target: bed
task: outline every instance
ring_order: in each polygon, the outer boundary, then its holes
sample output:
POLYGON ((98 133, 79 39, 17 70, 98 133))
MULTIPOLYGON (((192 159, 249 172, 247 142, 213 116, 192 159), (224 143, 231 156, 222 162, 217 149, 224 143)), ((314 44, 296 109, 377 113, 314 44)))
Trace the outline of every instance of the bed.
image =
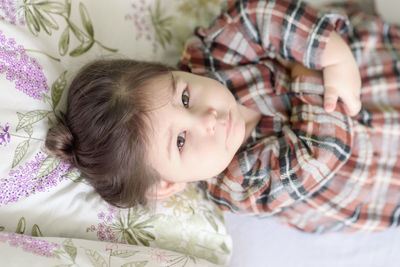
POLYGON ((66 88, 77 70, 91 59, 100 58, 132 58, 140 60, 160 61, 176 66, 184 41, 196 25, 208 23, 219 10, 221 1, 198 2, 195 7, 190 1, 176 1, 172 5, 160 0, 149 1, 139 0, 120 1, 62 0, 6 0, 0 2, 0 221, 0 253, 2 266, 199 266, 226 266, 230 262, 232 243, 226 229, 222 213, 195 184, 188 186, 184 192, 156 203, 146 208, 140 206, 128 209, 117 209, 102 200, 70 164, 46 153, 43 145, 47 130, 55 121, 55 112, 65 109, 66 88))
MULTIPOLYGON (((212 18, 223 8, 225 0, 176 0, 172 1, 152 0, 126 0, 122 1, 92 0, 0 0, 0 252, 2 266, 223 266, 385 266, 399 266, 400 231, 394 229, 380 233, 368 234, 346 234, 313 235, 302 233, 277 223, 273 219, 222 213, 195 184, 189 185, 185 191, 173 197, 165 199, 148 208, 117 209, 105 203, 68 163, 46 154, 43 142, 48 128, 54 123, 54 112, 65 108, 66 88, 77 70, 91 59, 114 57, 161 61, 174 66, 178 60, 185 40, 197 25, 207 26, 212 18)), ((386 1, 379 0, 379 11, 385 16, 384 6, 393 6, 386 1)), ((372 1, 362 1, 366 10, 371 10, 372 1)), ((313 0, 312 5, 329 2, 313 0)), ((395 15, 387 19, 395 22, 395 15)))

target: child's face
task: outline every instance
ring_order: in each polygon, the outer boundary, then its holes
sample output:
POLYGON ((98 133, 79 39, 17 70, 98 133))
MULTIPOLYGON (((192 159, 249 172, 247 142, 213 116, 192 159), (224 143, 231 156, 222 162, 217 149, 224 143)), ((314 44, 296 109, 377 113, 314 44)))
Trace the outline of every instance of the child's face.
POLYGON ((155 98, 164 100, 161 106, 149 114, 153 132, 149 134, 150 146, 149 156, 151 164, 163 177, 168 182, 187 182, 208 179, 222 172, 228 165, 243 142, 245 135, 245 120, 233 95, 227 88, 215 80, 185 72, 173 71, 173 76, 176 83, 176 90, 174 95, 171 83, 172 76, 164 76, 153 81, 150 87, 155 88, 154 92, 171 92, 166 94, 158 94, 155 98))

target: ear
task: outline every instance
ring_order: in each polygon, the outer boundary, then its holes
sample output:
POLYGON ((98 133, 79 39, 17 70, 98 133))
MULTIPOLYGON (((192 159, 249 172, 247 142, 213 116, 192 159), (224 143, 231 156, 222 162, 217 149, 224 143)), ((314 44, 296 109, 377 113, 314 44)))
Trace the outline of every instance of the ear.
POLYGON ((146 197, 150 199, 159 199, 168 197, 173 195, 185 189, 186 185, 186 182, 179 183, 162 180, 153 187, 149 189, 146 193, 146 197))

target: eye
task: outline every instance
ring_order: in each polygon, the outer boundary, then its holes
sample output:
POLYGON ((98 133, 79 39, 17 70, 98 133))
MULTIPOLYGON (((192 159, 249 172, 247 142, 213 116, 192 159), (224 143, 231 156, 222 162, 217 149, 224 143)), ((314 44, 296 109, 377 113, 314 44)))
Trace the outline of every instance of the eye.
POLYGON ((182 94, 182 102, 185 108, 188 108, 189 106, 189 102, 190 98, 188 88, 187 86, 183 91, 182 94))
MULTIPOLYGON (((187 86, 183 91, 182 94, 182 101, 183 105, 185 108, 189 108, 189 102, 190 98, 188 88, 187 86)), ((186 132, 183 132, 179 134, 177 138, 177 146, 180 152, 183 148, 185 143, 186 136, 186 132)))
POLYGON ((180 152, 182 150, 185 143, 186 132, 183 132, 179 134, 177 140, 177 146, 180 152))

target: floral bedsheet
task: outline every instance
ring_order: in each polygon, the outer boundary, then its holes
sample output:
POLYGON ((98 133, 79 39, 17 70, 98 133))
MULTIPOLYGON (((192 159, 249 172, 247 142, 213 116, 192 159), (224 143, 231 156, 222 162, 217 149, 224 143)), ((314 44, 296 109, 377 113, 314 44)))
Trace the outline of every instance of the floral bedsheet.
POLYGON ((181 194, 161 201, 149 209, 138 207, 127 209, 118 209, 105 203, 85 181, 78 171, 67 162, 46 154, 44 147, 44 140, 48 129, 55 121, 55 112, 65 109, 66 88, 78 69, 92 59, 103 57, 119 57, 159 61, 173 65, 177 63, 184 41, 196 25, 206 26, 221 9, 222 0, 175 0, 171 1, 151 0, 121 0, 117 1, 97 0, 0 0, 0 243, 2 260, 7 257, 10 263, 19 266, 36 261, 37 257, 51 257, 54 261, 39 261, 41 266, 54 266, 62 263, 67 264, 112 266, 116 265, 129 266, 188 266, 225 265, 229 262, 232 246, 230 237, 226 231, 222 213, 203 193, 196 185, 192 184, 181 194))

